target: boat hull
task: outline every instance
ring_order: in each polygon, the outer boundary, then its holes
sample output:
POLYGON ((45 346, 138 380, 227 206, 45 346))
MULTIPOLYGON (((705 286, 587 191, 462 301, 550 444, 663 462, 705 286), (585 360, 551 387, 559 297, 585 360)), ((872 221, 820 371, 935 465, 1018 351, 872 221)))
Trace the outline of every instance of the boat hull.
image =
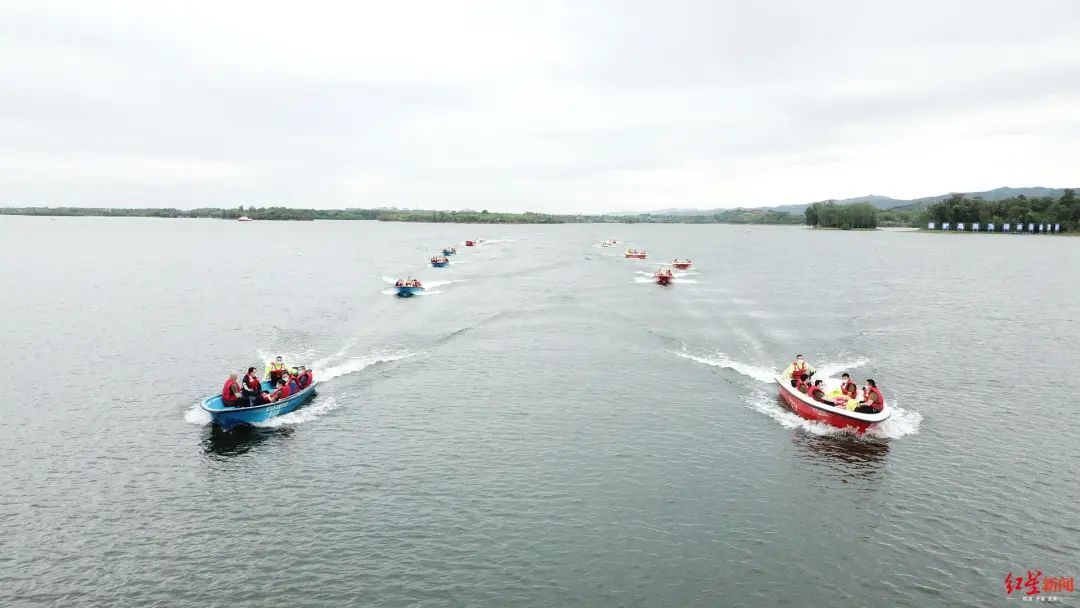
POLYGON ((448 266, 449 262, 447 261, 443 261, 445 262, 431 262, 432 267, 441 268, 448 266))
MULTIPOLYGON (((205 399, 201 405, 202 409, 210 414, 213 425, 226 429, 241 425, 254 425, 288 413, 298 408, 316 395, 315 388, 319 382, 315 381, 308 387, 285 399, 272 403, 250 407, 236 408, 223 406, 220 395, 214 395, 205 399)), ((263 382, 264 391, 271 391, 271 386, 268 382, 263 382)))
POLYGON ((465 246, 471 247, 475 246, 475 242, 471 240, 466 240, 465 242, 465 246))
POLYGON ((691 267, 691 263, 687 262, 688 263, 675 263, 673 264, 674 268, 678 269, 683 270, 689 269, 691 267))
POLYGON ((672 281, 672 277, 666 276, 659 276, 655 277, 657 285, 666 286, 670 285, 672 281))
POLYGON ((850 412, 843 408, 834 407, 814 401, 790 386, 790 382, 780 377, 775 377, 780 399, 792 411, 804 419, 822 422, 831 426, 860 435, 876 427, 886 420, 891 416, 891 409, 886 405, 882 412, 874 414, 865 414, 850 412))
POLYGON ((648 255, 644 254, 625 254, 626 259, 627 258, 634 259, 646 259, 648 255))
POLYGON ((444 256, 451 256, 456 254, 456 251, 451 249, 444 249, 442 252, 444 256))
POLYGON ((422 292, 424 288, 423 287, 405 286, 396 286, 397 294, 395 294, 399 297, 411 297, 416 294, 422 292))

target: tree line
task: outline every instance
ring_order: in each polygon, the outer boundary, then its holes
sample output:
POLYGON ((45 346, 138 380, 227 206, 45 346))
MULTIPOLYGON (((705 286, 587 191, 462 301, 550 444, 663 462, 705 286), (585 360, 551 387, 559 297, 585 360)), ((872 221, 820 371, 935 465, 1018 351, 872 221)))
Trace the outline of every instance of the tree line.
POLYGON ((1070 231, 1080 228, 1080 200, 1073 189, 1066 189, 1060 198, 1046 197, 1038 197, 1028 198, 1022 195, 997 201, 986 201, 978 197, 969 198, 961 194, 954 194, 943 200, 932 204, 925 209, 922 225, 926 222, 934 222, 939 226, 945 222, 956 224, 962 222, 969 225, 977 222, 983 224, 994 223, 1000 226, 1007 223, 1061 224, 1061 231, 1070 231))
POLYGON ((844 229, 875 229, 878 224, 878 209, 869 203, 857 203, 845 205, 838 204, 834 201, 824 201, 811 204, 804 212, 805 222, 808 226, 844 229))
POLYGON ((367 209, 300 209, 275 206, 258 208, 238 206, 233 208, 200 208, 189 210, 170 208, 142 208, 136 209, 116 208, 64 207, 0 207, 0 214, 14 215, 197 218, 236 219, 243 216, 256 220, 291 220, 296 221, 325 220, 369 220, 411 222, 501 224, 621 223, 675 223, 698 224, 726 223, 741 224, 799 224, 802 220, 798 214, 765 210, 738 209, 696 214, 588 215, 581 214, 509 213, 483 211, 442 211, 367 209))

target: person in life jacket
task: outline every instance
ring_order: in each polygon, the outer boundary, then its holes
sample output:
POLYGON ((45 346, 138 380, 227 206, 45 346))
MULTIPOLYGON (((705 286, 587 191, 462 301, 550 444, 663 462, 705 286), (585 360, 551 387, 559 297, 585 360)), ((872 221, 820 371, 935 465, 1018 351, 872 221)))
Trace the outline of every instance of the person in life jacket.
POLYGON ((261 381, 257 375, 255 367, 249 367, 242 381, 242 387, 243 395, 247 397, 257 397, 262 393, 261 381))
POLYGON ((826 403, 831 405, 832 403, 827 401, 825 398, 825 389, 823 380, 816 380, 813 384, 809 386, 807 394, 815 401, 826 403))
POLYGON ((243 399, 240 385, 237 379, 238 377, 236 373, 230 373, 228 378, 225 383, 222 390, 222 402, 227 407, 242 407, 247 405, 246 399, 243 399))
POLYGON ((297 384, 301 390, 306 388, 311 385, 313 377, 312 371, 308 369, 301 365, 300 369, 300 373, 297 379, 297 384))
POLYGON ((802 374, 795 379, 795 386, 796 390, 805 394, 808 394, 810 386, 808 381, 810 377, 806 374, 802 374))
POLYGON ((842 395, 850 399, 855 399, 857 394, 857 387, 850 377, 849 373, 842 373, 840 389, 842 395))
POLYGON ((280 380, 277 385, 277 389, 269 395, 269 402, 275 402, 287 398, 292 394, 288 385, 284 380, 280 380))
POLYGON ((791 378, 798 378, 804 374, 811 376, 817 371, 805 362, 802 354, 798 354, 792 364, 788 366, 784 373, 785 376, 791 378))
POLYGON ((266 367, 265 379, 270 381, 272 386, 276 386, 279 381, 287 370, 287 366, 284 364, 282 356, 278 355, 275 360, 269 362, 266 367))
POLYGON ((300 391, 300 389, 296 375, 289 375, 285 380, 290 390, 290 394, 294 394, 300 391))
POLYGON ((853 411, 859 413, 878 413, 882 411, 885 405, 885 400, 880 390, 873 379, 866 379, 867 385, 864 389, 864 399, 853 411))

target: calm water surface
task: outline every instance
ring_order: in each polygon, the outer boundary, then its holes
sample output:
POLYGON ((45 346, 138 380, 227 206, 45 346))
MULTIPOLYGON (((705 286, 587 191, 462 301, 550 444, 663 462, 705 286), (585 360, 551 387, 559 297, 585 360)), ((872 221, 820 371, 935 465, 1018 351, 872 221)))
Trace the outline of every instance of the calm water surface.
POLYGON ((1062 385, 1080 362, 1080 241, 1071 238, 824 232, 784 227, 602 225, 482 226, 334 222, 290 223, 189 220, 0 217, 0 350, 11 386, 0 431, 0 606, 1005 606, 1005 573, 1036 569, 1050 575, 1080 576, 1078 416, 1062 385), (769 377, 799 352, 826 369, 876 378, 898 414, 875 436, 857 440, 802 421, 780 408, 769 377), (264 427, 226 434, 213 431, 195 404, 220 388, 226 374, 280 353, 290 362, 312 364, 323 382, 311 404, 264 427), (610 236, 648 250, 654 259, 693 257, 696 269, 665 290, 647 281, 652 262, 629 261, 595 244, 610 236), (410 274, 429 281, 429 294, 404 301, 387 294, 387 280, 410 274), (450 243, 462 251, 445 270, 425 267, 426 259, 450 243), (462 240, 492 238, 482 247, 465 249, 462 240))

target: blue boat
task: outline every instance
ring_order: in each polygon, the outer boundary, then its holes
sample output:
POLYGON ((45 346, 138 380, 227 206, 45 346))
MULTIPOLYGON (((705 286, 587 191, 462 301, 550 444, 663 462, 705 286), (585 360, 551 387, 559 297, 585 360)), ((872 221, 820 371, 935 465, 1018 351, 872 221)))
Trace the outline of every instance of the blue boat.
POLYGON ((444 256, 448 256, 455 255, 456 253, 456 248, 450 247, 443 249, 443 254, 444 256))
POLYGON ((421 285, 396 285, 395 288, 397 291, 397 296, 402 297, 410 297, 425 290, 421 285))
MULTIPOLYGON (((213 424, 225 429, 243 424, 250 425, 266 421, 274 417, 286 414, 296 409, 316 394, 314 390, 319 381, 313 381, 311 385, 285 399, 271 403, 247 407, 228 407, 223 404, 220 393, 204 399, 201 405, 202 409, 211 415, 213 424)), ((261 384, 263 391, 270 392, 272 388, 269 382, 265 381, 261 384)))
POLYGON ((431 259, 431 264, 433 267, 442 268, 448 266, 449 260, 445 257, 440 258, 436 257, 431 259))

